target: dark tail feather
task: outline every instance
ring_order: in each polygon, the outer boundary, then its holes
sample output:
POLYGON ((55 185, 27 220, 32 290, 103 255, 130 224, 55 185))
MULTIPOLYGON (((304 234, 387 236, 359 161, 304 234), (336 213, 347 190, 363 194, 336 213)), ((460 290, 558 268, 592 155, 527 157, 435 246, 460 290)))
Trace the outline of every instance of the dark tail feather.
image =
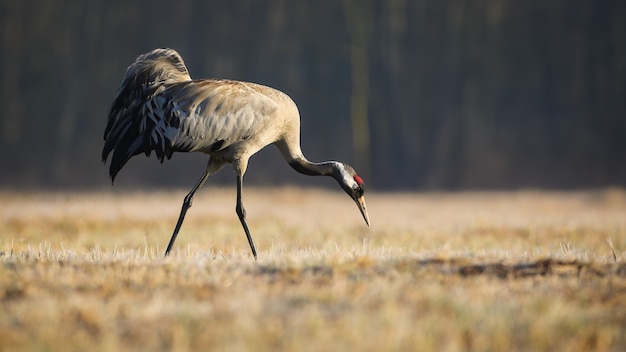
MULTIPOLYGON (((149 155, 152 149, 150 145, 150 133, 154 126, 141 126, 143 119, 142 108, 148 98, 154 95, 164 83, 187 81, 191 79, 183 60, 177 52, 171 49, 156 49, 138 57, 132 65, 128 67, 121 86, 109 112, 107 125, 105 129, 104 138, 105 142, 102 153, 102 159, 105 164, 109 154, 113 153, 110 166, 110 176, 113 181, 120 170, 132 156, 142 153, 149 155)), ((163 152, 158 158, 163 161, 163 152)), ((166 156, 171 157, 171 150, 166 156)))
POLYGON ((118 119, 112 127, 108 129, 105 138, 105 143, 102 152, 102 160, 105 163, 111 153, 113 153, 111 160, 109 172, 112 181, 114 181, 116 175, 131 157, 140 153, 145 149, 142 144, 143 139, 139 134, 139 129, 135 120, 131 119, 118 119))

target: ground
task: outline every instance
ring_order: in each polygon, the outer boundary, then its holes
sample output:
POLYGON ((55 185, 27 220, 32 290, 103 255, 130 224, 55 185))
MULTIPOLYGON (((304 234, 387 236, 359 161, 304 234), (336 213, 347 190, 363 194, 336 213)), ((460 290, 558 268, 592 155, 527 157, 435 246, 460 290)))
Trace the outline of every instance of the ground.
POLYGON ((186 192, 130 192, 122 190, 91 192, 0 192, 0 351, 83 350, 119 351, 274 350, 320 351, 325 350, 379 351, 384 350, 455 351, 460 350, 617 351, 626 349, 626 191, 615 189, 574 192, 544 192, 372 193, 365 195, 372 224, 368 229, 352 200, 341 191, 289 188, 245 189, 244 202, 260 258, 255 263, 235 212, 234 188, 206 188, 197 195, 169 259, 162 257, 186 192))

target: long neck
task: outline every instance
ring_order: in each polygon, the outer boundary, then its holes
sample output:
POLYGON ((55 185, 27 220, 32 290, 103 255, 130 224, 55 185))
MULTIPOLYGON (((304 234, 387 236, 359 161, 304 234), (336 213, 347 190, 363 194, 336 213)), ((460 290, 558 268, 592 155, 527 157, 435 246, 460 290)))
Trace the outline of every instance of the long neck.
POLYGON ((307 160, 307 159, 303 157, 301 158, 296 158, 288 160, 288 164, 295 170, 300 173, 311 176, 316 176, 320 175, 327 176, 333 176, 336 172, 336 167, 334 162, 328 162, 314 163, 307 160))
POLYGON ((338 173, 337 166, 337 162, 332 161, 317 163, 312 162, 306 159, 301 150, 297 140, 290 143, 287 141, 283 140, 276 143, 284 158, 293 169, 300 173, 311 176, 331 176, 335 177, 338 173))

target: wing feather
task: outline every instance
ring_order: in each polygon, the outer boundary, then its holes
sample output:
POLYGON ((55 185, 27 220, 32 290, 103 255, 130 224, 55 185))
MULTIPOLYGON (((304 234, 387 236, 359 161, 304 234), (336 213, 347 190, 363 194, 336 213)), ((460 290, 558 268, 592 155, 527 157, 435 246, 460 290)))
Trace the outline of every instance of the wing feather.
POLYGON ((278 92, 270 88, 251 83, 227 80, 191 80, 181 56, 173 49, 157 49, 139 56, 127 70, 124 79, 110 110, 104 136, 105 142, 102 153, 103 162, 112 151, 110 174, 112 179, 132 156, 143 153, 149 156, 153 150, 160 161, 171 157, 174 152, 184 152, 199 151, 211 154, 226 149, 253 137, 266 127, 278 106, 271 96, 278 92))
POLYGON ((167 137, 171 151, 178 151, 189 152, 193 151, 214 152, 213 146, 217 141, 221 141, 221 149, 225 149, 250 137, 261 129, 265 121, 277 108, 277 104, 267 96, 255 90, 242 82, 219 80, 197 80, 173 85, 162 92, 158 98, 164 98, 169 103, 163 104, 161 119, 155 130, 160 134, 167 137))

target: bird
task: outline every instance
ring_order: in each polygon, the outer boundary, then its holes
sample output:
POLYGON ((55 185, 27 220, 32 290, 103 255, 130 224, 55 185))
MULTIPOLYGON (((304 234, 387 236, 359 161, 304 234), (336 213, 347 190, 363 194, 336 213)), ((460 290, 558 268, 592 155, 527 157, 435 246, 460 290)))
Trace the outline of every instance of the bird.
POLYGON ((104 165, 111 154, 109 174, 113 184, 120 169, 133 157, 142 153, 149 157, 153 151, 160 162, 171 158, 174 152, 200 152, 210 156, 205 171, 184 199, 179 217, 165 252, 166 257, 170 253, 188 210, 191 206, 197 190, 202 187, 210 176, 218 172, 227 164, 231 164, 236 176, 236 212, 247 238, 253 257, 257 261, 257 251, 246 220, 246 213, 242 199, 243 179, 250 157, 268 145, 275 145, 289 165, 296 171, 304 175, 315 176, 331 176, 356 204, 369 228, 370 224, 364 196, 365 183, 352 167, 339 161, 311 162, 304 156, 300 146, 300 115, 296 104, 285 92, 255 83, 225 79, 192 79, 181 55, 175 49, 159 48, 140 55, 127 69, 117 94, 110 108, 104 135, 102 158, 104 165))

